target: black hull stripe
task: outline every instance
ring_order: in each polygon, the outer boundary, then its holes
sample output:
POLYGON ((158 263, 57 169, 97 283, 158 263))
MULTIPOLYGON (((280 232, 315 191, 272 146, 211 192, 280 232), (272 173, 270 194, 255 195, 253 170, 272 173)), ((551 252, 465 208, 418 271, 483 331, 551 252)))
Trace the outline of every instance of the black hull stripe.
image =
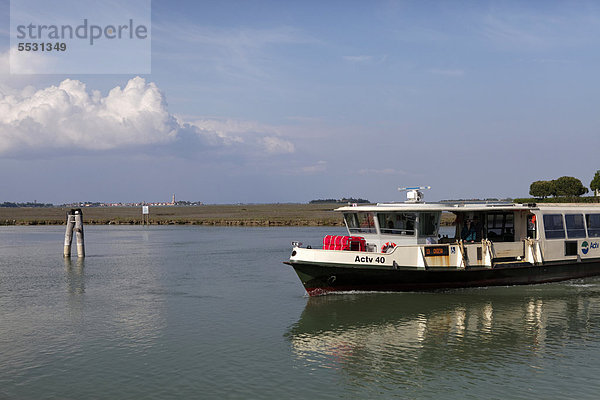
POLYGON ((488 286, 498 286, 536 284, 568 280, 600 275, 600 261, 595 260, 575 263, 554 263, 537 266, 518 266, 498 268, 476 268, 460 270, 428 270, 388 269, 308 263, 286 263, 293 266, 308 293, 312 295, 335 291, 410 291, 429 290, 445 288, 458 288, 488 286))

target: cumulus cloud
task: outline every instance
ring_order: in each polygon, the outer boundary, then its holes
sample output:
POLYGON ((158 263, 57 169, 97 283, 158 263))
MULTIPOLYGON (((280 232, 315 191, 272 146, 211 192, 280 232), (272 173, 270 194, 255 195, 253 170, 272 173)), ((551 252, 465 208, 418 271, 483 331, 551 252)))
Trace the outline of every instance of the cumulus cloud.
POLYGON ((3 90, 0 94, 0 155, 47 152, 58 149, 77 149, 89 151, 107 151, 135 146, 165 146, 179 141, 205 147, 237 147, 241 149, 259 150, 270 154, 295 152, 293 144, 283 138, 275 128, 264 127, 257 123, 231 120, 224 121, 207 119, 188 122, 171 114, 168 109, 164 95, 154 83, 147 83, 143 78, 135 77, 127 82, 124 88, 115 87, 104 97, 97 91, 88 91, 85 84, 77 80, 66 79, 58 85, 38 90, 28 87, 18 92, 3 90), (200 140, 189 141, 190 136, 200 140))
POLYGON ((103 98, 97 90, 89 93, 82 82, 68 79, 55 86, 32 92, 32 88, 27 88, 15 95, 1 95, 0 100, 0 153, 25 152, 32 150, 75 148, 90 150, 107 150, 134 145, 143 145, 168 142, 174 138, 178 128, 175 120, 167 111, 163 96, 154 83, 146 83, 144 79, 137 77, 130 80, 124 88, 116 87, 103 98))

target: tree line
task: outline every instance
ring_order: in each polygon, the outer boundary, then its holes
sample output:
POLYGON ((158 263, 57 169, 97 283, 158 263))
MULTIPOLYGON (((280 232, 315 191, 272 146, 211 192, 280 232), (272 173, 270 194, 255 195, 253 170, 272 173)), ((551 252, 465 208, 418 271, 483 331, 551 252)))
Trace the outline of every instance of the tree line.
POLYGON ((0 203, 0 207, 14 208, 23 207, 54 207, 54 205, 50 203, 25 202, 24 203, 8 202, 2 202, 4 203, 0 203))
MULTIPOLYGON (((568 176, 564 176, 557 179, 546 181, 542 180, 533 182, 530 186, 529 194, 534 197, 543 199, 551 196, 556 197, 578 197, 589 192, 588 188, 584 186, 582 182, 577 178, 568 176)), ((599 169, 590 183, 590 188, 596 195, 600 189, 600 171, 599 169)))

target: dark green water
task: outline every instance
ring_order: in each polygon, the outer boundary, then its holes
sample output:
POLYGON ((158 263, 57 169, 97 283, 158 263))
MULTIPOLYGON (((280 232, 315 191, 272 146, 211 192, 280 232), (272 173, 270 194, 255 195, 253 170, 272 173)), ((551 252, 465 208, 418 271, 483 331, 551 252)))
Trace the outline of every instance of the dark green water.
POLYGON ((0 227, 0 399, 84 399, 287 398, 542 399, 597 399, 600 393, 600 278, 536 286, 487 288, 427 293, 374 294, 366 293, 307 298, 293 270, 280 262, 289 257, 291 239, 317 245, 325 233, 337 233, 339 229, 319 228, 94 227, 86 227, 87 258, 66 263, 61 257, 64 227, 0 227))

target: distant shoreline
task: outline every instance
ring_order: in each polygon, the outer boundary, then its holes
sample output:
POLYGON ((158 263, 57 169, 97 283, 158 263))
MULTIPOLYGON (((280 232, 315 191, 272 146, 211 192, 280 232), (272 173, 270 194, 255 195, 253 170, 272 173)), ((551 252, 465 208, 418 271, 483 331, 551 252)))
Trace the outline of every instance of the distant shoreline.
MULTIPOLYGON (((342 215, 333 211, 341 204, 255 204, 251 205, 217 205, 150 207, 150 225, 196 225, 219 226, 344 226, 342 215)), ((66 221, 66 214, 72 207, 0 207, 0 226, 21 225, 64 225, 66 221)), ((142 212, 141 207, 82 207, 84 224, 93 225, 142 225, 142 212)))
MULTIPOLYGON (((227 205, 178 206, 150 207, 150 225, 184 225, 229 226, 344 226, 343 218, 341 214, 332 210, 343 205, 338 203, 321 203, 317 204, 273 204, 227 205)), ((64 225, 66 221, 66 214, 72 207, 0 207, 0 226, 18 225, 22 226, 49 225, 64 225)), ((82 207, 84 224, 91 225, 142 225, 142 212, 141 207, 82 207)), ((453 218, 442 218, 441 225, 452 225, 453 218)))
MULTIPOLYGON (((344 226, 342 215, 332 210, 343 205, 338 203, 321 203, 317 204, 262 204, 179 206, 150 206, 150 225, 193 225, 218 226, 344 226)), ((64 225, 66 221, 66 214, 72 207, 0 207, 0 226, 23 225, 64 225)), ((142 225, 142 212, 141 207, 82 207, 84 224, 93 225, 142 225)), ((441 226, 452 225, 454 219, 443 216, 441 226)), ((561 206, 566 203, 547 204, 547 206, 561 206)), ((577 205, 585 206, 590 204, 581 203, 577 205)))

